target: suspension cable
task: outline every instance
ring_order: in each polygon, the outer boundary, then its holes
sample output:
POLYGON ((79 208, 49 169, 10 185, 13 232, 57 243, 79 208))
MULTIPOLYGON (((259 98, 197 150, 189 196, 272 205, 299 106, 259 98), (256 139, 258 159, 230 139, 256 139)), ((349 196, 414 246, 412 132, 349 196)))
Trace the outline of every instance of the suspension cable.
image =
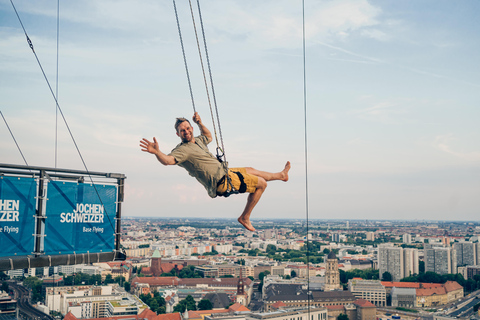
POLYGON ((3 114, 0 109, 0 114, 2 117, 12 137, 25 163, 28 167, 28 164, 18 144, 13 134, 13 133, 10 128, 3 114))
MULTIPOLYGON (((85 169, 100 201, 102 206, 105 207, 98 191, 89 170, 88 169, 83 157, 78 146, 61 108, 51 86, 47 76, 46 75, 37 55, 34 48, 32 41, 30 40, 18 13, 14 4, 13 5, 13 0, 10 0, 19 21, 21 25, 25 35, 28 43, 35 57, 50 91, 50 92, 54 99, 58 110, 60 114, 63 119, 67 129, 73 142, 78 154, 85 169)), ((109 222, 113 230, 116 231, 108 214, 106 214, 109 222)))
MULTIPOLYGON (((206 57, 208 66, 211 87, 214 103, 221 144, 219 144, 216 127, 216 124, 212 108, 209 90, 206 77, 201 48, 200 47, 193 9, 191 0, 189 0, 190 9, 195 36, 200 60, 209 107, 212 120, 215 138, 217 146, 217 159, 222 162, 226 173, 227 186, 227 190, 223 195, 227 197, 230 193, 237 193, 238 191, 234 190, 228 171, 228 167, 221 129, 218 110, 214 88, 211 67, 207 47, 205 34, 199 1, 197 0, 198 12, 200 20, 206 57)), ((176 4, 175 0, 173 0, 175 14, 184 61, 188 83, 192 100, 192 104, 195 112, 195 106, 191 84, 184 47, 176 4)))
POLYGON ((212 109, 210 97, 209 90, 205 73, 202 54, 198 37, 193 9, 192 6, 191 0, 189 0, 190 9, 195 36, 199 55, 204 82, 209 106, 214 130, 214 133, 216 141, 217 146, 219 145, 217 135, 216 127, 212 109))
POLYGON ((308 139, 307 130, 307 93, 306 88, 307 84, 306 79, 306 62, 305 29, 305 2, 306 1, 302 0, 302 28, 303 50, 303 89, 304 111, 304 123, 305 133, 304 131, 305 139, 304 137, 305 145, 305 190, 306 212, 306 238, 307 248, 306 252, 307 256, 307 286, 308 308, 308 320, 310 320, 310 279, 310 256, 309 233, 309 216, 308 181, 308 144, 307 137, 308 139))
MULTIPOLYGON (((208 52, 206 39, 203 21, 200 7, 200 3, 199 0, 197 0, 197 4, 199 15, 200 22, 204 45, 206 60, 207 58, 207 63, 209 74, 210 82, 215 109, 219 130, 221 146, 221 150, 223 154, 224 160, 226 163, 227 161, 226 154, 224 146, 223 138, 220 121, 218 109, 215 92, 214 88, 213 79, 209 57, 208 52)), ((218 140, 217 142, 217 147, 218 145, 218 140)))
POLYGON ((188 82, 191 99, 192 104, 194 112, 196 112, 194 98, 190 79, 187 62, 183 41, 177 10, 176 6, 176 2, 177 1, 173 0, 174 9, 175 13, 178 31, 182 50, 185 68, 188 82))
MULTIPOLYGON (((57 27, 56 58, 56 90, 55 95, 58 102, 58 77, 59 55, 59 12, 60 0, 57 0, 57 27)), ((57 154, 58 146, 58 109, 56 105, 55 108, 55 168, 57 168, 57 164, 58 152, 57 154)))

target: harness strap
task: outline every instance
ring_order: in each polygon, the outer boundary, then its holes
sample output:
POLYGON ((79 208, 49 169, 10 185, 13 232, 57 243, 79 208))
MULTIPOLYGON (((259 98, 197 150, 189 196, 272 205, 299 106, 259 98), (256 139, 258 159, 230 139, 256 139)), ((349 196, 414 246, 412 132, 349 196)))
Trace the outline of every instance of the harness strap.
POLYGON ((239 193, 245 193, 247 189, 247 186, 245 182, 244 183, 244 178, 242 174, 239 172, 233 172, 239 177, 240 183, 239 193))

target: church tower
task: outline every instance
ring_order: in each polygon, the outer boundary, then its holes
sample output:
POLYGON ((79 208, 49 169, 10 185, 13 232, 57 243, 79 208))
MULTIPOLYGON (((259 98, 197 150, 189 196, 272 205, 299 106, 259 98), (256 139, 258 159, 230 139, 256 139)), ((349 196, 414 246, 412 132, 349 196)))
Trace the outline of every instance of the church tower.
POLYGON ((153 276, 157 277, 161 275, 162 271, 162 269, 161 264, 162 264, 161 260, 161 256, 159 251, 157 250, 155 250, 152 256, 151 261, 151 269, 153 276))
POLYGON ((341 288, 339 273, 338 266, 338 261, 336 256, 334 252, 332 251, 328 254, 326 262, 325 280, 325 284, 324 291, 340 290, 341 288))
POLYGON ((240 273, 238 282, 237 287, 236 302, 241 304, 242 305, 246 306, 247 303, 244 288, 244 283, 242 273, 242 266, 240 266, 240 273))

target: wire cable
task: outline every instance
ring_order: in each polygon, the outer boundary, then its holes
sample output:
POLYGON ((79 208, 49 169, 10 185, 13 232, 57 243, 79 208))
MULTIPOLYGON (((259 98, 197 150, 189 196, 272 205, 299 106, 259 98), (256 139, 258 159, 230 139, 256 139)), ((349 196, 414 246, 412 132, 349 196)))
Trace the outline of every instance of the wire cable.
MULTIPOLYGON (((52 88, 36 53, 32 42, 28 36, 20 17, 12 0, 10 0, 19 21, 21 25, 25 35, 28 43, 35 57, 43 75, 45 79, 49 89, 55 101, 57 108, 60 113, 61 117, 63 118, 64 122, 72 140, 83 165, 95 190, 100 202, 103 207, 105 207, 98 191, 89 170, 77 144, 72 132, 69 126, 52 88)), ((115 228, 113 225, 108 213, 106 215, 109 222, 113 230, 116 232, 115 228)))
MULTIPOLYGON (((56 58, 56 93, 55 95, 58 102, 58 78, 59 56, 59 12, 60 0, 57 0, 57 29, 56 58)), ((58 154, 57 152, 58 148, 58 109, 56 105, 55 106, 55 168, 57 168, 57 164, 58 154)))
MULTIPOLYGON (((200 4, 199 0, 197 0, 197 4, 199 15, 200 22, 204 45, 204 48, 207 61, 207 64, 209 72, 210 82, 214 104, 219 130, 221 146, 224 157, 224 161, 227 162, 226 154, 224 146, 223 137, 220 122, 219 114, 214 87, 210 61, 208 53, 207 45, 204 27, 203 20, 201 12, 200 4)), ((217 141, 217 145, 218 147, 218 143, 217 141)))
POLYGON ((191 99, 192 104, 194 112, 196 112, 194 98, 188 68, 186 56, 184 48, 183 40, 180 26, 179 19, 177 11, 176 2, 177 1, 173 0, 174 9, 175 13, 178 31, 182 50, 185 68, 188 82, 191 99))
POLYGON ((309 233, 309 218, 308 177, 308 151, 307 116, 307 93, 306 86, 307 88, 306 73, 306 66, 305 25, 305 2, 306 1, 302 0, 302 28, 303 50, 303 89, 304 111, 304 124, 305 132, 304 130, 305 153, 305 190, 306 212, 306 238, 307 248, 306 252, 307 256, 307 286, 308 308, 308 320, 310 320, 310 265, 310 256, 309 233))
POLYGON ((10 128, 3 114, 0 109, 0 114, 2 117, 12 137, 22 157, 26 165, 28 166, 28 164, 18 144, 13 134, 13 133, 10 128))
POLYGON ((216 127, 213 114, 210 97, 209 90, 205 73, 202 54, 198 37, 193 9, 192 7, 191 0, 189 0, 190 9, 195 35, 201 66, 204 81, 206 92, 208 102, 210 109, 214 132, 215 137, 217 146, 219 145, 217 135, 216 127))

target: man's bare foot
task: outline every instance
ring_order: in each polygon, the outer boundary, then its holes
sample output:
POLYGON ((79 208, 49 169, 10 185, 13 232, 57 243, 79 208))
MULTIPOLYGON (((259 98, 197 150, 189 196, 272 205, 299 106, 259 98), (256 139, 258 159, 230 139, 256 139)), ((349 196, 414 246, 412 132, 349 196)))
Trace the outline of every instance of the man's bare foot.
POLYGON ((239 223, 243 225, 246 229, 253 232, 254 230, 255 232, 255 228, 252 225, 249 220, 247 221, 245 221, 240 218, 237 219, 239 223))
POLYGON ((283 171, 282 172, 283 178, 281 180, 285 182, 287 182, 289 178, 288 173, 291 167, 291 164, 288 160, 283 171))

